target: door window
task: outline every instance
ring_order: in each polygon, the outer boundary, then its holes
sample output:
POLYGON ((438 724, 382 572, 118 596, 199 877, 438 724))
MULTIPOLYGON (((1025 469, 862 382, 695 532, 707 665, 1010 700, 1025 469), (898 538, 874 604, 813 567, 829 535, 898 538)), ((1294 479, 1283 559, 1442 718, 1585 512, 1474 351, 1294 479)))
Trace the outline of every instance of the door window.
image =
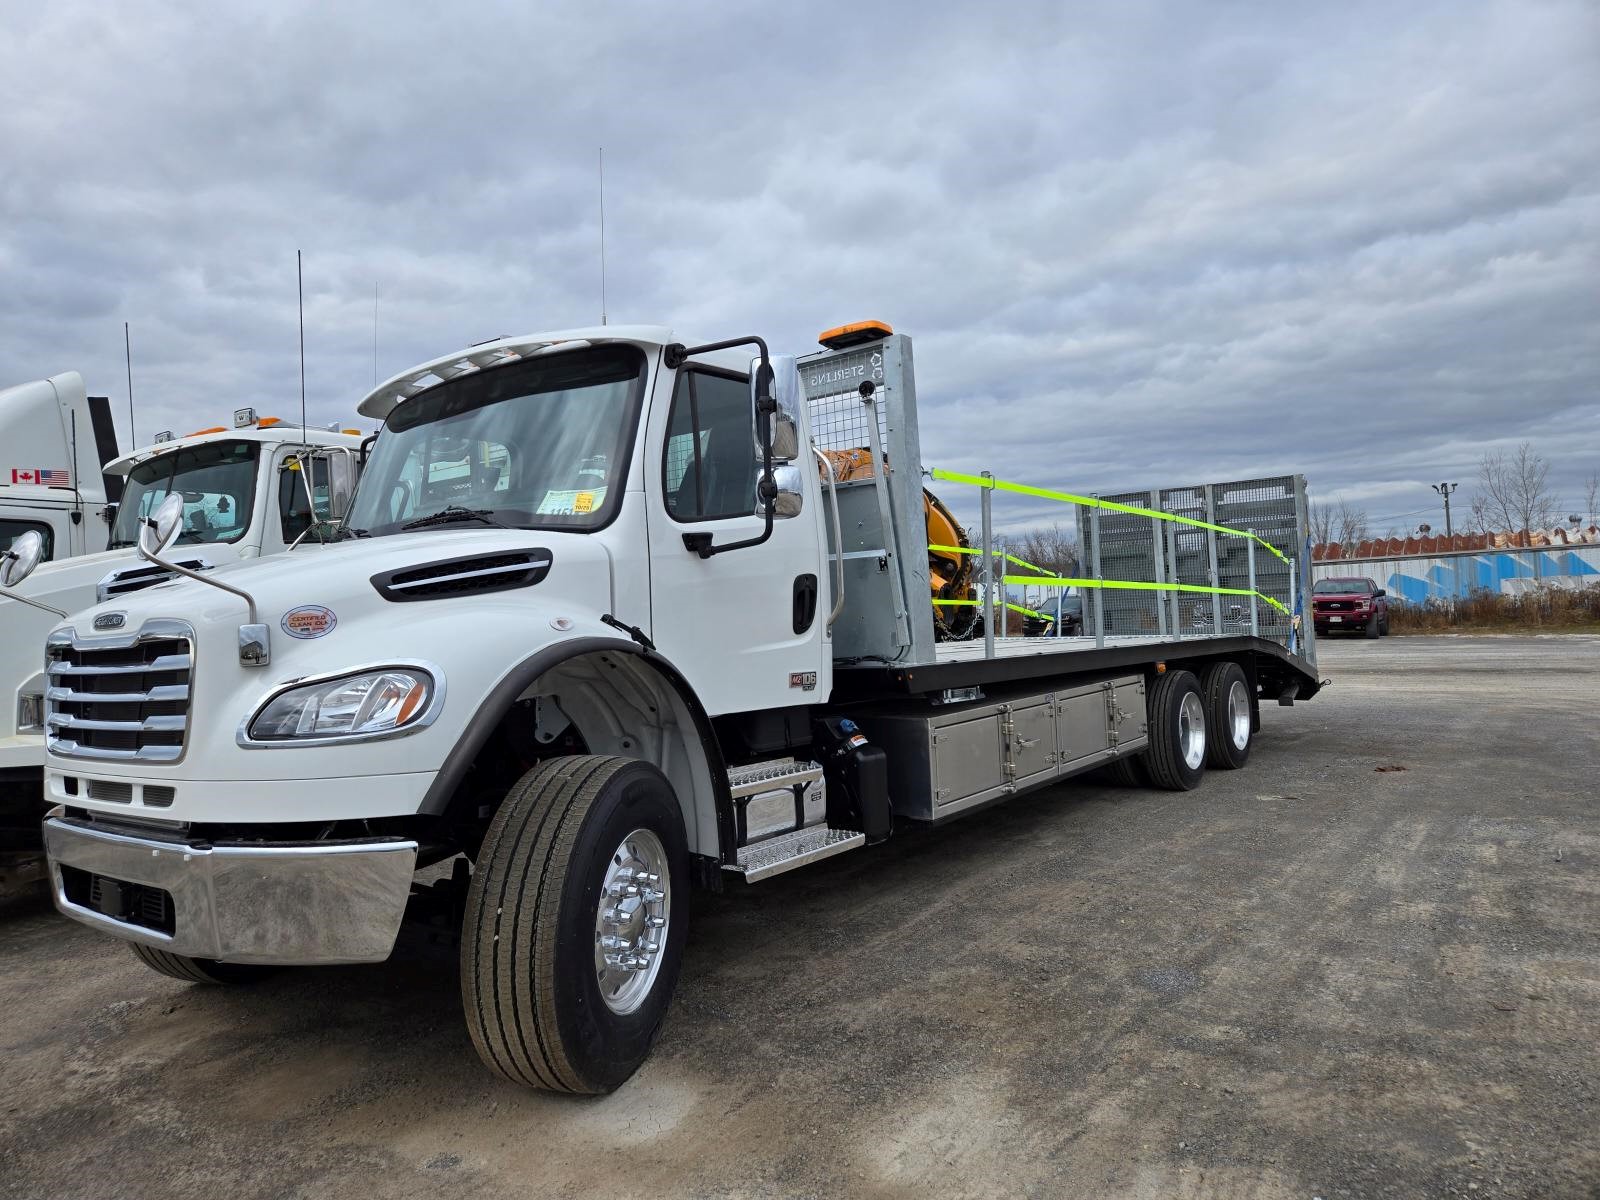
POLYGON ((53 551, 53 530, 48 524, 5 518, 0 518, 0 552, 6 551, 19 536, 30 531, 38 532, 43 539, 43 552, 41 561, 47 561, 51 559, 53 551))
POLYGON ((679 376, 669 418, 663 465, 664 496, 668 513, 678 521, 730 518, 755 512, 755 489, 758 467, 755 456, 753 415, 748 380, 700 371, 686 371, 679 376))
POLYGON ((328 520, 331 511, 329 493, 329 462, 325 453, 308 457, 300 455, 285 463, 278 471, 278 505, 283 541, 287 546, 309 529, 314 519, 328 520), (314 513, 307 497, 307 479, 315 505, 314 513))

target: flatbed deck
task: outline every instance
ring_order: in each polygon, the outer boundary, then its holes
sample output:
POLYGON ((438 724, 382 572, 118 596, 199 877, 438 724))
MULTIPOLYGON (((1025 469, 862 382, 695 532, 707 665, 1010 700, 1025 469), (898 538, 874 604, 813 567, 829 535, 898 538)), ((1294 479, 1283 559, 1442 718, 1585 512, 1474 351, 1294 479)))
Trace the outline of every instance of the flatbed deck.
POLYGON ((1313 664, 1274 641, 1246 634, 1176 638, 1169 636, 1108 636, 1100 646, 1094 637, 996 638, 993 657, 986 656, 982 640, 939 643, 936 662, 912 665, 860 662, 835 665, 834 702, 904 699, 968 687, 1002 687, 1060 677, 1065 683, 1157 664, 1225 657, 1252 659, 1266 698, 1309 699, 1321 686, 1313 664))

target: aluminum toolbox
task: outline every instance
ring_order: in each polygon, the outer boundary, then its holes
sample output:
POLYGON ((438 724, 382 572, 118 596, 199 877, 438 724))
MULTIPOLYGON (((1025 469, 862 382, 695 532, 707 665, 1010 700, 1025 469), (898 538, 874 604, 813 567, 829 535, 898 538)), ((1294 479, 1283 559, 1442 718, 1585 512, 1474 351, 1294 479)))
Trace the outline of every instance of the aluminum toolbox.
POLYGON ((888 754, 891 800, 896 816, 931 822, 1086 769, 1147 744, 1144 679, 1138 675, 999 702, 980 701, 918 714, 885 715, 861 719, 862 728, 888 754))

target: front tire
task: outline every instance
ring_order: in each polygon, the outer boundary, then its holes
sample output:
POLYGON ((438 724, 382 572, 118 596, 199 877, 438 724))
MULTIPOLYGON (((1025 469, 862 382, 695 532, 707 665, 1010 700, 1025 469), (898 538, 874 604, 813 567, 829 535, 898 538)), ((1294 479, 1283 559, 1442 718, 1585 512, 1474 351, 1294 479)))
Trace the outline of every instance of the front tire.
POLYGON ((275 968, 264 965, 227 963, 215 960, 194 958, 165 951, 139 943, 130 943, 131 952, 144 964, 162 975, 185 982, 208 985, 239 985, 253 983, 273 973, 275 968))
POLYGON ((1374 614, 1369 619, 1364 632, 1366 639, 1371 640, 1375 640, 1379 638, 1380 634, 1380 623, 1378 615, 1374 614))
POLYGON ((681 965, 688 924, 689 858, 677 799, 667 778, 649 763, 613 757, 573 756, 552 760, 527 773, 509 793, 489 829, 472 876, 462 937, 461 984, 466 1019, 475 1048, 489 1068, 514 1083, 555 1091, 598 1094, 612 1091, 638 1070, 659 1035, 681 965))
POLYGON ((1210 767, 1218 769, 1237 769, 1245 766, 1250 753, 1255 715, 1253 697, 1244 672, 1236 662, 1225 661, 1212 664, 1203 673, 1201 685, 1206 715, 1206 761, 1210 767))
POLYGON ((1158 676, 1147 695, 1149 747, 1145 756, 1146 766, 1154 786, 1170 790, 1191 790, 1198 785, 1204 773, 1207 743, 1205 709, 1199 683, 1194 674, 1186 670, 1168 670, 1158 676))

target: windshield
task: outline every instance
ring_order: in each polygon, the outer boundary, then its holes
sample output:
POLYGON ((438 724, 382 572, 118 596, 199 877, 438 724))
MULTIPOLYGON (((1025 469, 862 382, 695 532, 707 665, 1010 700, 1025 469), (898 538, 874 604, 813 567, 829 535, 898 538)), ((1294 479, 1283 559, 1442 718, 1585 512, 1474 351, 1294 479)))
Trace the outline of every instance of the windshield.
POLYGON ((1373 590, 1370 581, 1364 578, 1344 578, 1342 579, 1324 579, 1316 581, 1313 588, 1314 594, 1324 595, 1329 594, 1368 594, 1373 590))
POLYGON ((645 356, 635 347, 615 345, 570 352, 494 368, 446 383, 395 408, 376 443, 356 490, 347 523, 350 530, 382 536, 452 508, 484 514, 495 523, 521 528, 596 529, 608 523, 621 500, 623 479, 643 391, 645 356))
POLYGON ((151 515, 164 499, 175 490, 184 498, 184 523, 176 544, 235 542, 243 537, 249 525, 255 490, 259 444, 245 441, 219 441, 190 446, 153 456, 130 470, 113 527, 110 548, 136 546, 140 519, 151 515))

